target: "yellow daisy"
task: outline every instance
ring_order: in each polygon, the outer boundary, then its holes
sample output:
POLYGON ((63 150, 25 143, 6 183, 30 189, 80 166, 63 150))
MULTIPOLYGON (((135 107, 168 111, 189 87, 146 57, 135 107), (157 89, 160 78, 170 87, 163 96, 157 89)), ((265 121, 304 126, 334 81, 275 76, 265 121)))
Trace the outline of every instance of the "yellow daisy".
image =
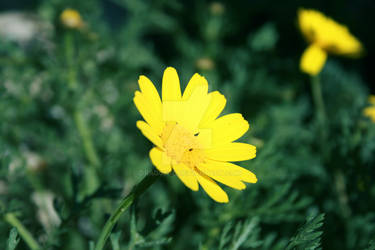
POLYGON ((372 122, 375 122, 375 95, 370 95, 369 100, 370 106, 366 108, 363 110, 363 114, 371 119, 372 122))
POLYGON ((162 100, 152 82, 146 76, 140 76, 139 81, 140 91, 135 92, 134 102, 145 121, 137 121, 137 126, 141 131, 155 146, 150 152, 150 159, 154 166, 163 174, 168 174, 173 170, 177 176, 186 186, 194 191, 198 190, 200 185, 211 198, 218 202, 228 202, 228 196, 214 180, 222 183, 232 188, 240 190, 247 188, 244 182, 251 183, 257 183, 257 177, 251 172, 230 162, 249 160, 256 157, 256 147, 247 143, 233 142, 242 136, 249 128, 249 124, 238 112, 218 117, 226 105, 226 98, 217 91, 208 93, 208 84, 206 79, 198 74, 193 75, 183 93, 181 94, 179 76, 174 68, 168 67, 164 72, 162 83, 162 100))
POLYGON ((73 9, 67 8, 62 12, 60 16, 60 20, 63 25, 68 28, 75 29, 81 29, 84 25, 84 23, 79 12, 73 9))
POLYGON ((311 75, 317 75, 323 67, 327 58, 327 53, 352 57, 358 56, 362 51, 362 45, 349 31, 347 27, 338 23, 321 13, 315 10, 300 9, 298 12, 298 22, 300 30, 306 39, 311 45, 306 49, 301 58, 300 67, 302 71, 311 75))

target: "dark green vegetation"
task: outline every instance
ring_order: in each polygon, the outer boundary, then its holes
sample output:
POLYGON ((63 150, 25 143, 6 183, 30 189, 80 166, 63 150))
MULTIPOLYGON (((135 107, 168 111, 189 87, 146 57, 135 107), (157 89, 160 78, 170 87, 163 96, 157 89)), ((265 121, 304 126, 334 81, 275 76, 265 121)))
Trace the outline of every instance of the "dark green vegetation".
MULTIPOLYGON (((124 0, 108 1, 34 1, 28 8, 35 16, 28 16, 38 28, 30 40, 15 41, 0 32, 0 249, 19 250, 39 245, 44 249, 90 249, 99 236, 101 229, 121 198, 153 168, 148 157, 151 145, 136 128, 135 122, 141 118, 132 102, 139 74, 148 75, 160 91, 162 72, 168 65, 177 68, 184 86, 195 71, 207 77, 212 90, 219 90, 228 98, 228 104, 224 112, 241 112, 250 123, 251 129, 242 140, 258 146, 256 159, 239 164, 256 173, 259 181, 242 192, 226 188, 230 198, 229 204, 217 204, 202 191, 193 192, 184 186, 174 175, 161 177, 121 218, 107 244, 107 249, 319 249, 375 249, 375 170, 375 125, 361 114, 370 93, 364 80, 362 62, 368 59, 353 60, 330 57, 320 77, 327 115, 324 123, 318 121, 310 87, 310 79, 298 70, 299 56, 306 46, 295 25, 296 6, 290 6, 285 15, 271 9, 265 17, 257 1, 253 5, 227 2, 222 5, 193 1, 189 2, 124 0), (73 7, 81 13, 86 25, 82 31, 66 30, 59 22, 59 15, 65 7, 73 7), (26 244, 18 222, 31 234, 26 244)), ((350 17, 348 23, 355 36, 358 25, 350 26, 350 17)), ((357 17, 367 21, 367 16, 358 13, 357 17)), ((341 14, 339 21, 345 23, 345 15, 341 14)))

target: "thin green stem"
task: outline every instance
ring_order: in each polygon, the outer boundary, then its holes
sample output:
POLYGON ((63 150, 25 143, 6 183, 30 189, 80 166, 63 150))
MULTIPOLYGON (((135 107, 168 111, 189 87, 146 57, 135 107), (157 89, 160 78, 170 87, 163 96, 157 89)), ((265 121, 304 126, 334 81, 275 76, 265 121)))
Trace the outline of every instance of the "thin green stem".
POLYGON ((338 200, 340 205, 340 209, 342 210, 342 213, 345 218, 349 218, 351 213, 351 210, 349 205, 348 204, 348 197, 346 189, 346 181, 345 176, 341 169, 339 168, 335 171, 334 176, 334 182, 336 191, 338 196, 338 200))
POLYGON ((107 240, 110 235, 113 228, 121 216, 132 204, 134 200, 140 197, 158 178, 160 175, 154 172, 150 172, 147 176, 143 178, 141 182, 135 186, 129 194, 122 200, 117 208, 107 221, 102 230, 96 245, 95 250, 102 250, 104 247, 107 240))
POLYGON ((6 213, 4 217, 5 221, 6 221, 11 225, 16 228, 18 232, 30 249, 35 250, 40 250, 41 248, 37 242, 31 234, 23 225, 17 218, 13 213, 6 213))
POLYGON ((67 31, 65 34, 64 40, 65 46, 65 53, 67 66, 68 70, 67 75, 67 81, 69 85, 69 87, 73 90, 77 88, 77 74, 75 60, 75 54, 74 37, 72 31, 67 31))
POLYGON ((319 76, 314 76, 312 77, 311 78, 311 85, 313 98, 317 113, 317 118, 323 127, 326 121, 326 114, 324 102, 322 94, 321 85, 319 76))
POLYGON ((86 156, 91 165, 97 168, 101 165, 100 161, 93 144, 90 130, 85 121, 82 112, 81 112, 77 109, 74 113, 74 120, 75 122, 80 135, 83 142, 83 145, 86 156))
MULTIPOLYGON (((313 76, 311 79, 312 92, 314 101, 316 108, 317 114, 317 118, 320 126, 322 139, 320 139, 321 145, 321 149, 323 153, 323 157, 327 159, 330 157, 330 153, 327 149, 327 126, 326 122, 327 117, 326 115, 324 101, 322 95, 320 80, 318 76, 313 76)), ((346 190, 346 184, 345 175, 339 167, 335 172, 333 177, 334 179, 334 187, 337 193, 338 197, 338 201, 343 214, 345 218, 349 217, 351 212, 348 203, 348 198, 346 190)))
POLYGON ((328 137, 326 114, 325 107, 323 98, 322 93, 321 85, 319 75, 311 77, 311 81, 312 95, 315 106, 316 115, 318 126, 319 131, 320 129, 320 137, 319 141, 321 153, 323 158, 328 158, 330 154, 329 150, 327 150, 327 135, 328 137))
MULTIPOLYGON (((76 125, 82 140, 85 153, 87 158, 91 165, 96 168, 100 166, 100 161, 93 144, 91 134, 88 126, 85 121, 82 113, 79 109, 78 104, 73 114, 75 123, 76 125)), ((73 31, 67 31, 64 38, 65 46, 65 52, 67 68, 68 72, 67 73, 67 81, 70 89, 74 91, 78 88, 77 81, 77 66, 75 62, 75 52, 74 35, 73 31)))

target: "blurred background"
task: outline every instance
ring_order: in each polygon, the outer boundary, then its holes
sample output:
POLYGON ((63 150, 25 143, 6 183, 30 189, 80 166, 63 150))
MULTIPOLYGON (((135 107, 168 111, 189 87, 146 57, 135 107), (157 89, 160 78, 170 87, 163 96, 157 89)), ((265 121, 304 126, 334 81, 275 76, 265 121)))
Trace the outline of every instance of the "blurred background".
POLYGON ((32 243, 25 241, 19 226, 23 225, 41 249, 89 249, 97 239, 106 220, 123 196, 153 168, 148 156, 151 145, 134 126, 141 117, 132 102, 139 75, 147 75, 160 91, 163 70, 169 65, 177 68, 183 88, 194 73, 198 72, 207 78, 211 90, 220 90, 228 100, 224 113, 241 112, 250 124, 250 130, 240 141, 257 145, 257 158, 240 164, 258 176, 258 183, 250 185, 242 192, 225 188, 231 201, 224 205, 213 202, 203 191, 191 192, 172 174, 159 179, 117 224, 106 249, 274 249, 375 249, 375 177, 375 123, 363 114, 370 94, 375 94, 375 76, 372 66, 375 55, 375 35, 373 31, 375 4, 373 0, 287 1, 256 0, 238 1, 94 0, 90 1, 36 0, 19 0, 0 2, 0 249, 36 249, 32 243), (359 59, 330 56, 320 76, 327 117, 324 127, 316 120, 316 112, 310 89, 310 78, 299 70, 299 60, 307 45, 297 26, 297 12, 300 7, 317 9, 345 26, 363 43, 366 53, 359 59), (68 8, 76 10, 80 16, 71 16, 73 23, 62 22, 61 13, 68 8))

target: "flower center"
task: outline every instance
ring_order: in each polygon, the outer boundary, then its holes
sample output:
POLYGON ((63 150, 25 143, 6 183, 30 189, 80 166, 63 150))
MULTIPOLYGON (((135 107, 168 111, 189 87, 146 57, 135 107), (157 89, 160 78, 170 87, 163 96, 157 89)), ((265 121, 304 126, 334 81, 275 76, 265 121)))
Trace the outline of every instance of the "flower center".
POLYGON ((204 161, 204 156, 202 148, 197 137, 199 134, 194 134, 190 131, 186 129, 181 125, 175 122, 167 122, 162 132, 161 137, 167 155, 173 160, 178 163, 183 163, 188 166, 192 168, 198 164, 204 161))

